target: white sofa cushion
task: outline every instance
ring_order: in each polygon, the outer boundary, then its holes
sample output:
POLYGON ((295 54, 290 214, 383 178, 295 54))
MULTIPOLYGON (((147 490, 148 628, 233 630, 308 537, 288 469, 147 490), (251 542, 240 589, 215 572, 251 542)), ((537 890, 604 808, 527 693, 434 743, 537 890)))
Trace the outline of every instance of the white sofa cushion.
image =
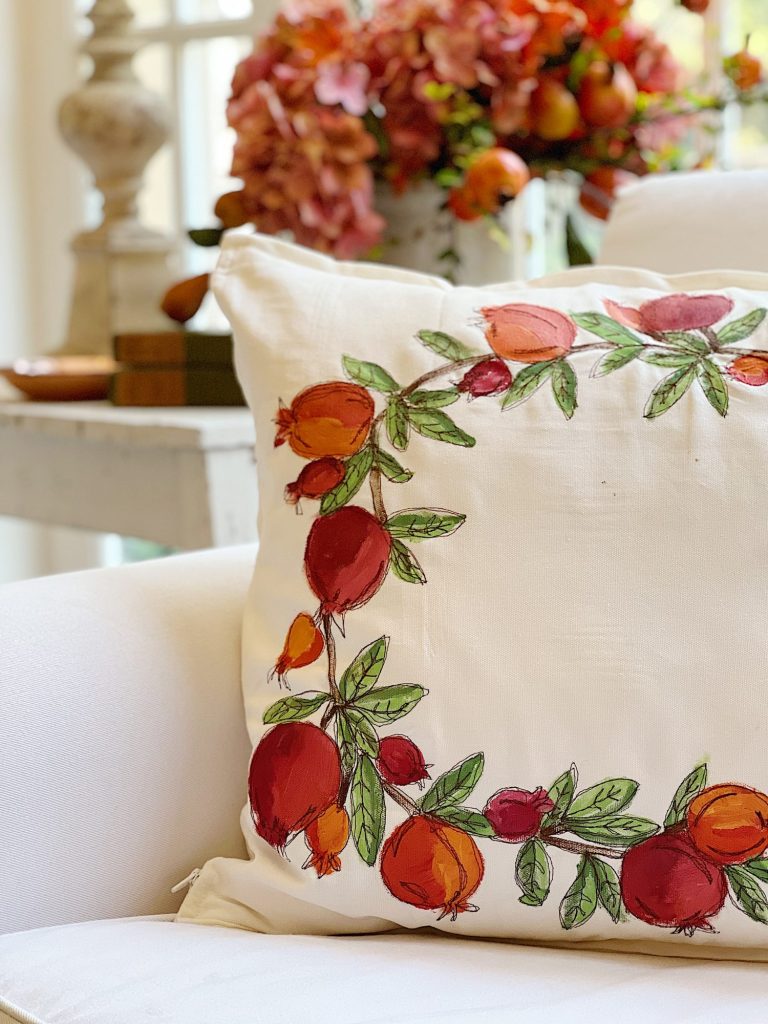
POLYGON ((253 935, 238 930, 173 923, 160 918, 107 921, 39 930, 0 937, 0 1024, 300 1024, 423 1024, 434 1019, 442 1024, 554 1024, 555 1020, 578 1024, 617 1020, 624 1024, 670 1021, 676 1024, 766 1024, 764 965, 572 951, 448 938, 426 933, 331 938, 253 935))
POLYGON ((706 171, 666 175, 651 175, 620 191, 608 221, 599 257, 601 263, 652 269, 661 273, 674 274, 727 268, 759 271, 768 269, 764 239, 768 234, 768 170, 706 171))

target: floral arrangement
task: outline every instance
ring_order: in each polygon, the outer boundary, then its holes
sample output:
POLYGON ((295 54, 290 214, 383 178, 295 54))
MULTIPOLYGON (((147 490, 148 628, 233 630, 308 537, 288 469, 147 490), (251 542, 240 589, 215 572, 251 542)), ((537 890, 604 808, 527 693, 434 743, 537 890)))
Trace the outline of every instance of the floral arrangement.
MULTIPOLYGON (((243 191, 228 195, 219 216, 226 227, 250 221, 266 233, 290 232, 298 242, 346 258, 372 254, 385 226, 374 205, 374 181, 385 182, 398 193, 428 179, 446 189, 448 207, 457 218, 468 221, 495 214, 534 175, 561 167, 581 173, 587 182, 582 203, 592 212, 604 217, 613 190, 629 175, 675 169, 697 159, 690 146, 691 115, 718 106, 737 95, 757 95, 762 77, 761 65, 744 50, 729 61, 723 94, 703 96, 685 88, 683 69, 663 42, 632 18, 632 0, 380 0, 368 17, 352 11, 342 0, 291 0, 236 70, 227 116, 237 136, 231 173, 243 181, 243 191)), ((690 10, 703 11, 707 3, 685 0, 690 10)))
POLYGON ((698 764, 673 791, 661 824, 631 811, 639 782, 619 775, 582 788, 573 764, 547 787, 509 785, 479 800, 477 794, 486 763, 483 752, 474 752, 432 780, 424 753, 413 737, 396 730, 429 693, 424 686, 385 679, 389 637, 381 636, 364 646, 346 667, 339 666, 337 635, 351 636, 350 614, 370 602, 390 579, 424 585, 428 578, 411 548, 456 534, 467 520, 463 514, 445 509, 388 506, 414 475, 398 459, 415 437, 471 449, 476 443, 444 410, 466 398, 486 401, 499 395, 502 411, 520 406, 549 379, 557 406, 570 421, 576 407, 576 374, 569 360, 598 349, 597 377, 616 372, 636 358, 673 371, 653 391, 644 415, 651 420, 673 408, 696 380, 708 402, 723 417, 728 411, 728 383, 756 387, 768 385, 768 351, 740 346, 762 329, 768 310, 758 307, 735 319, 728 296, 679 294, 652 299, 635 308, 605 301, 605 312, 571 313, 519 302, 484 309, 476 325, 484 335, 479 352, 448 333, 423 329, 416 338, 441 360, 437 366, 404 386, 382 365, 344 356, 345 379, 310 385, 277 411, 275 446, 286 445, 306 463, 286 491, 287 502, 320 501, 305 543, 304 572, 318 611, 295 616, 271 677, 287 686, 286 675, 326 657, 327 688, 282 696, 263 713, 267 730, 251 755, 248 799, 255 831, 261 840, 293 860, 292 843, 303 835, 307 853, 303 866, 321 879, 342 870, 349 840, 364 864, 375 868, 392 898, 442 919, 473 911, 487 868, 481 845, 493 841, 515 847, 514 876, 524 908, 540 908, 550 896, 554 870, 552 851, 571 856, 575 870, 558 910, 563 930, 579 928, 601 909, 617 924, 632 917, 648 925, 690 935, 711 930, 727 899, 752 921, 768 925, 768 794, 741 783, 708 783, 708 765, 698 764))

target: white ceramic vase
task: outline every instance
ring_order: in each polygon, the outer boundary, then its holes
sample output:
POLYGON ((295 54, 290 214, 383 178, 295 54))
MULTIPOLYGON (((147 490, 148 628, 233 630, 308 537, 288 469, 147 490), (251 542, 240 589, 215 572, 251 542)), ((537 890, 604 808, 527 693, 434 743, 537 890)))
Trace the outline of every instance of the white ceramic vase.
POLYGON ((444 276, 450 271, 457 284, 477 285, 530 278, 545 272, 546 213, 543 181, 532 181, 514 202, 507 204, 497 220, 498 232, 492 232, 486 220, 470 223, 459 222, 444 208, 445 192, 431 182, 424 182, 400 195, 381 185, 376 188, 376 207, 387 222, 382 252, 383 261, 393 265, 444 276), (455 263, 440 256, 450 250, 459 258, 455 263), (496 236, 501 232, 507 243, 502 245, 496 236))

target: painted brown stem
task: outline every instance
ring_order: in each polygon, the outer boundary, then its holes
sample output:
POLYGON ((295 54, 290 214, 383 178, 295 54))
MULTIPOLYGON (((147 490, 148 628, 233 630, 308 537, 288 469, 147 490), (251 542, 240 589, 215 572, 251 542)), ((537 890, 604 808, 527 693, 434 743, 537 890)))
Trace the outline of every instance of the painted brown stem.
POLYGON ((439 378, 447 373, 463 369, 468 369, 479 363, 493 358, 493 353, 488 353, 483 355, 470 357, 465 359, 456 361, 438 368, 425 374, 420 377, 410 385, 401 391, 399 397, 406 400, 411 394, 432 381, 439 378))
POLYGON ((542 832, 541 839, 544 843, 565 851, 579 855, 590 855, 621 860, 625 853, 609 847, 597 846, 566 839, 559 836, 542 832))
POLYGON ((328 660, 328 680, 332 701, 334 705, 341 703, 341 698, 336 679, 336 647, 332 627, 332 617, 326 613, 322 620, 328 660))
POLYGON ((386 793, 410 815, 416 815, 420 813, 420 808, 415 802, 397 787, 381 778, 382 785, 386 793))

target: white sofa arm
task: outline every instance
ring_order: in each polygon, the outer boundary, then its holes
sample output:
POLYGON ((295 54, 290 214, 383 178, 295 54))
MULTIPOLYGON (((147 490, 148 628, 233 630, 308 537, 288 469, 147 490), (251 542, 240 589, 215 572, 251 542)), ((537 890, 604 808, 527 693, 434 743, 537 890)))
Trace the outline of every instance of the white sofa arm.
POLYGON ((244 850, 238 822, 245 791, 249 745, 245 729, 240 684, 240 619, 255 555, 255 547, 211 551, 134 566, 46 578, 0 587, 0 933, 77 920, 171 912, 179 905, 169 888, 212 855, 243 856, 244 850))

